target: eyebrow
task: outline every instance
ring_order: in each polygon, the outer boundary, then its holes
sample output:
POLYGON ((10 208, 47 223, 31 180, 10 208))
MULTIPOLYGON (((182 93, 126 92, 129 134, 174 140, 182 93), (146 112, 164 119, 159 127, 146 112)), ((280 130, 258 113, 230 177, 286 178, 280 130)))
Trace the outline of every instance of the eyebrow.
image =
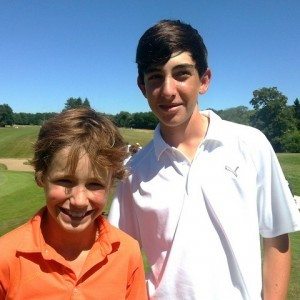
MULTIPOLYGON (((185 64, 180 64, 176 65, 173 69, 174 70, 185 68, 191 69, 197 67, 193 64, 183 63, 185 64)), ((162 69, 162 67, 150 67, 145 71, 145 75, 146 74, 154 72, 160 72, 162 69)))

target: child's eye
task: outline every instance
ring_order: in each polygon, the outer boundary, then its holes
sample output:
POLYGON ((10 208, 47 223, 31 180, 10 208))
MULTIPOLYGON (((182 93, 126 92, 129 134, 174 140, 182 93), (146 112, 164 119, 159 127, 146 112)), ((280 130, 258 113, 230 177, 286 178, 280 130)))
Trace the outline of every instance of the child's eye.
POLYGON ((73 181, 69 179, 67 179, 61 178, 63 179, 58 179, 53 182, 57 185, 59 185, 65 187, 70 188, 74 185, 73 181))
POLYGON ((105 189, 105 187, 102 183, 98 182, 91 182, 87 184, 86 183, 86 188, 89 190, 93 191, 97 190, 101 190, 105 189))

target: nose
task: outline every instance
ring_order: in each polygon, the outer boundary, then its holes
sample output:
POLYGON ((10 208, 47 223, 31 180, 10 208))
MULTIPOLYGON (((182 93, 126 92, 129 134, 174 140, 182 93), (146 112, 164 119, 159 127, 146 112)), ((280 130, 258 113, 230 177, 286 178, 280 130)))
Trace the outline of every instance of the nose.
POLYGON ((167 99, 171 99, 175 97, 176 93, 176 83, 174 79, 170 76, 166 76, 162 85, 162 96, 163 96, 167 99))
POLYGON ((81 186, 75 186, 77 187, 73 187, 71 193, 70 198, 70 202, 73 206, 82 207, 86 207, 88 204, 89 203, 88 198, 88 192, 86 188, 87 187, 81 186))

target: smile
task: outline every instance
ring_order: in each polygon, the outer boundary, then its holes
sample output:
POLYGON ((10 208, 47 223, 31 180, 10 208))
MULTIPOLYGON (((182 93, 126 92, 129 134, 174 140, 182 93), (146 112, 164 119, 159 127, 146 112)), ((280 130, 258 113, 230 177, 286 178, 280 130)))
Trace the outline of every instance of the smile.
POLYGON ((182 104, 177 103, 179 104, 172 104, 166 105, 168 104, 163 104, 159 105, 160 108, 164 110, 170 110, 175 109, 181 105, 182 104))
POLYGON ((80 219, 85 217, 91 214, 92 214, 93 210, 85 211, 79 212, 81 211, 73 211, 60 207, 59 210, 63 213, 67 215, 72 218, 78 218, 80 219))

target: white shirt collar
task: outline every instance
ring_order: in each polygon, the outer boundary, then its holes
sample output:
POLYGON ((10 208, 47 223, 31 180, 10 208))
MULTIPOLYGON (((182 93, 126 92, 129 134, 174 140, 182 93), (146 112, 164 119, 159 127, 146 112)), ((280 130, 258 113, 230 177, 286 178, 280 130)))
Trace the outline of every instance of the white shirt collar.
MULTIPOLYGON (((218 122, 222 121, 222 120, 217 114, 210 110, 206 110, 199 112, 203 115, 207 116, 210 120, 209 125, 206 136, 203 142, 203 143, 207 143, 212 140, 213 140, 219 143, 216 144, 220 144, 223 145, 226 139, 226 131, 225 133, 223 129, 222 131, 222 126, 218 126, 218 122)), ((161 135, 160 129, 160 125, 159 123, 155 129, 153 139, 155 154, 158 161, 163 152, 167 149, 172 148, 172 147, 165 142, 161 135)))

